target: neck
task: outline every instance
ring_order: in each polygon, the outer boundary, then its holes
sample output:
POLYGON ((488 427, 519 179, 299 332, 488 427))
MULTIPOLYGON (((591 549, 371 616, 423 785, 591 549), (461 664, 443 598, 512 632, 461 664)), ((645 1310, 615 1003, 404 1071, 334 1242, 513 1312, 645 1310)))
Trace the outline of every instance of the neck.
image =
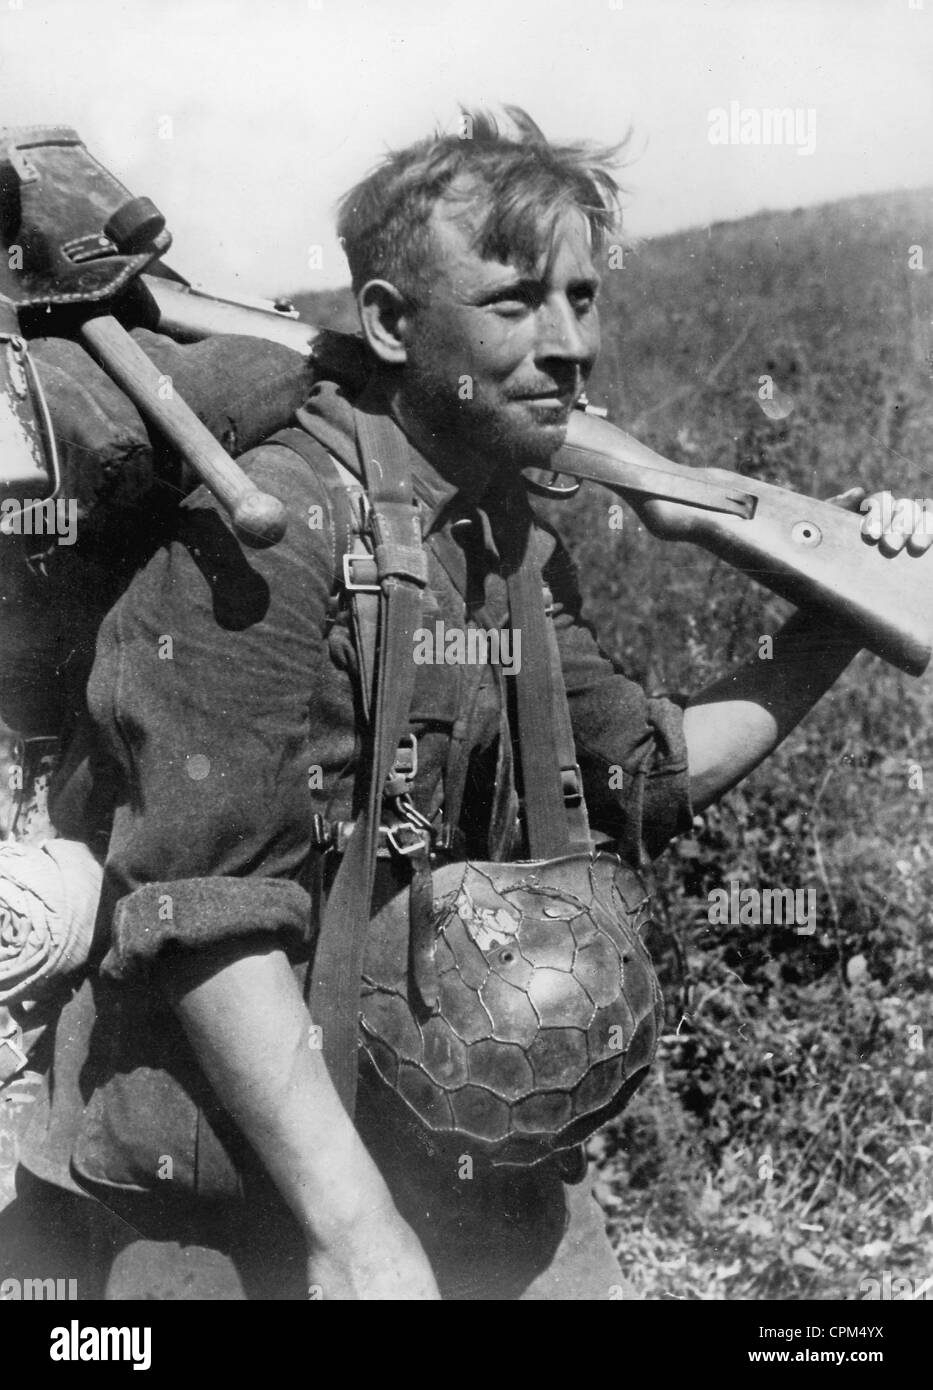
POLYGON ((473 453, 462 439, 462 420, 458 419, 449 425, 439 421, 429 423, 411 409, 399 384, 390 378, 381 380, 379 385, 390 414, 413 446, 442 477, 472 502, 479 502, 488 489, 496 468, 496 459, 473 453))

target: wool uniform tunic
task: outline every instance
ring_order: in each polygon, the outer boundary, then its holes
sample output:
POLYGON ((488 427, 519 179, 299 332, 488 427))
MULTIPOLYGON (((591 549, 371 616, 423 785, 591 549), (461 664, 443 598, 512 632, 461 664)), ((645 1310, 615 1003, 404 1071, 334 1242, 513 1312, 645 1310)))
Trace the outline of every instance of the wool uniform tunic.
MULTIPOLYGON (((164 951, 198 951, 235 938, 277 940, 300 970, 313 939, 309 870, 312 816, 331 822, 353 820, 364 788, 358 662, 345 605, 334 600, 345 543, 327 483, 326 455, 355 459, 353 406, 335 383, 319 383, 298 418, 321 449, 321 470, 283 445, 266 443, 239 459, 252 481, 287 504, 288 526, 284 539, 264 551, 241 548, 213 497, 202 488, 184 504, 174 536, 135 578, 102 625, 88 693, 87 755, 74 766, 58 798, 60 829, 74 835, 103 786, 115 802, 101 910, 109 928, 107 954, 62 1012, 51 1079, 25 1140, 22 1164, 36 1177, 76 1192, 88 1188, 117 1211, 131 1203, 136 1230, 151 1216, 159 1233, 180 1219, 198 1225, 198 1198, 230 1198, 231 1229, 244 1221, 236 1193, 262 1191, 266 1211, 278 1201, 203 1077, 176 1020, 150 978, 152 964, 164 951), (174 1182, 159 1182, 159 1163, 171 1157, 174 1182)), ((630 861, 658 853, 691 819, 681 705, 649 696, 610 661, 583 617, 575 571, 556 533, 534 517, 519 479, 495 479, 477 509, 412 448, 410 460, 430 569, 422 623, 430 631, 476 627, 478 608, 495 628, 508 628, 508 604, 496 541, 502 527, 533 526, 536 553, 548 588, 591 827, 616 839, 630 861), (440 564, 441 538, 454 534, 456 543, 440 564), (450 552, 464 555, 459 574, 450 552)), ((455 1185, 380 1133, 377 1099, 363 1093, 359 1124, 402 1210, 425 1243, 448 1297, 520 1296, 553 1259, 566 1222, 562 1183, 549 1165, 524 1174, 491 1172, 479 1182, 455 1185)), ((428 818, 443 814, 452 738, 467 759, 460 857, 489 858, 490 824, 504 777, 512 775, 502 711, 509 678, 498 667, 419 663, 409 725, 419 744, 413 803, 428 818)), ((391 876, 382 865, 376 893, 392 891, 391 876)))

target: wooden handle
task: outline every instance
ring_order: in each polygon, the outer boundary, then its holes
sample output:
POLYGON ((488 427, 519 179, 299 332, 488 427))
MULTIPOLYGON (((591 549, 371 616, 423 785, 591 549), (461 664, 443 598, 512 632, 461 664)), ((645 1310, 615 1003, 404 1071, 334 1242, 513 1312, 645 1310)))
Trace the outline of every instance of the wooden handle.
POLYGON ((256 547, 272 545, 284 536, 287 514, 281 500, 258 490, 189 407, 172 389, 166 390, 166 381, 155 365, 113 316, 103 315, 88 319, 81 327, 82 336, 114 380, 124 390, 146 419, 153 423, 190 464, 228 511, 238 537, 245 543, 256 547))

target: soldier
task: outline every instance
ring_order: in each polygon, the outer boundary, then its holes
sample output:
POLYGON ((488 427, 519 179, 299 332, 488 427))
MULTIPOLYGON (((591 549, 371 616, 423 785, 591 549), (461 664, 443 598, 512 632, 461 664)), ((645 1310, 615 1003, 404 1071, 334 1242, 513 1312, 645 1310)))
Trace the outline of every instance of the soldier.
MULTIPOLYGON (((603 653, 583 616, 573 568, 556 534, 532 514, 521 472, 551 462, 598 354, 599 255, 617 214, 611 152, 549 143, 522 112, 511 136, 477 113, 468 138, 437 136, 390 155, 343 200, 339 219, 371 371, 360 395, 321 381, 298 416, 305 438, 264 443, 240 460, 251 478, 288 505, 287 537, 269 550, 242 551, 203 489, 181 513, 175 536, 141 571, 104 622, 88 690, 92 750, 75 775, 79 789, 117 779, 116 805, 100 912, 110 949, 62 1013, 51 1078, 24 1145, 22 1201, 38 1210, 74 1205, 69 1221, 90 1235, 99 1290, 112 1297, 389 1299, 606 1299, 621 1280, 588 1184, 559 1157, 525 1168, 451 1163, 395 1126, 379 1087, 364 1087, 354 1122, 334 1085, 302 995, 310 894, 331 890, 343 832, 364 815, 366 659, 333 575, 346 548, 330 459, 354 472, 362 418, 374 420, 411 472, 426 563, 421 611, 450 628, 510 627, 509 556, 529 552, 547 587, 589 826, 619 845, 630 863, 655 854, 777 746, 843 670, 859 646, 835 621, 798 613, 775 638, 772 662, 750 661, 686 703, 648 696, 603 653)), ((433 859, 520 858, 531 842, 515 830, 518 789, 531 800, 530 764, 513 758, 517 699, 500 667, 418 664, 407 724, 418 753, 405 782, 411 829, 424 831, 433 859)), ((375 891, 377 908, 413 878, 408 858, 382 836, 375 891)), ((62 791, 73 828, 77 792, 62 791)))

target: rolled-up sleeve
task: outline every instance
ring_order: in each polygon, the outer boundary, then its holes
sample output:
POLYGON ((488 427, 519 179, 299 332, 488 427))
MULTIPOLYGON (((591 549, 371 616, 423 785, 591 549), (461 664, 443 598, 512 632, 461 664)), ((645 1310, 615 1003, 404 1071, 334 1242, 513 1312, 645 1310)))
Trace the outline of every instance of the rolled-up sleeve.
POLYGON ((581 616, 582 602, 575 569, 559 538, 548 528, 542 528, 543 573, 554 600, 554 617, 575 742, 591 824, 619 842, 624 854, 633 862, 658 855, 672 838, 690 828, 692 820, 686 745, 683 728, 683 701, 662 696, 649 697, 641 686, 628 678, 601 648, 591 625, 581 616))
POLYGON ((112 944, 100 967, 103 974, 118 980, 141 979, 152 962, 166 950, 198 950, 223 942, 273 934, 283 946, 298 945, 307 935, 311 899, 297 883, 287 880, 214 877, 148 884, 121 899, 114 914, 112 944))
POLYGON ((115 978, 130 978, 170 947, 200 949, 226 939, 258 934, 277 934, 287 949, 301 927, 307 933, 309 900, 300 885, 306 871, 315 789, 333 781, 335 760, 348 758, 336 728, 347 716, 346 697, 336 690, 322 635, 335 571, 326 489, 305 461, 278 446, 262 446, 240 462, 259 487, 281 498, 289 513, 286 536, 269 549, 246 549, 236 541, 212 497, 196 493, 173 538, 135 579, 102 626, 88 694, 89 710, 107 755, 120 767, 124 792, 116 811, 106 866, 102 911, 112 916, 114 936, 103 970, 115 978))

